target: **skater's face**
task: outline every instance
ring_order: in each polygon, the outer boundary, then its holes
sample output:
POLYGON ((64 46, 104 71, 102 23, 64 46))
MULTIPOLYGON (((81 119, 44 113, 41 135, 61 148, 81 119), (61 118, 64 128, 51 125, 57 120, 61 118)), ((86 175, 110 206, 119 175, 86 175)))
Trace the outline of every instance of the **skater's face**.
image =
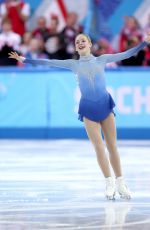
POLYGON ((80 56, 86 56, 90 54, 91 52, 91 48, 92 44, 90 38, 89 39, 86 35, 82 34, 81 34, 77 35, 77 36, 75 40, 75 46, 76 50, 80 56))

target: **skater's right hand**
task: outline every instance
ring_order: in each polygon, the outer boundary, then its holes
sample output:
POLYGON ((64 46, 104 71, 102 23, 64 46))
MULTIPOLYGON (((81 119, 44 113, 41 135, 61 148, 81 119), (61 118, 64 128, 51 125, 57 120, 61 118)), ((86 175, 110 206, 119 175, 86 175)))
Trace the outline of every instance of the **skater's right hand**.
POLYGON ((149 45, 150 43, 150 32, 148 32, 146 37, 145 40, 149 45))
POLYGON ((20 62, 23 62, 24 58, 25 57, 19 56, 17 52, 13 52, 13 51, 9 53, 8 52, 9 58, 15 59, 20 62))

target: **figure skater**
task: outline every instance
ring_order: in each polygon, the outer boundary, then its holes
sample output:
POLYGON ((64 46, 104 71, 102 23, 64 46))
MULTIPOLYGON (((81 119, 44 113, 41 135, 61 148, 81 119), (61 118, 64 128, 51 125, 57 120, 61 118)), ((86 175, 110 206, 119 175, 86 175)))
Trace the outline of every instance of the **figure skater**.
POLYGON ((96 57, 91 54, 91 50, 92 44, 90 39, 87 35, 83 34, 78 34, 75 40, 75 44, 76 50, 80 56, 79 60, 70 59, 66 60, 47 60, 41 59, 33 60, 27 59, 19 55, 15 52, 9 53, 9 57, 18 60, 19 62, 44 65, 52 67, 57 67, 69 69, 74 72, 77 76, 79 87, 81 92, 81 96, 78 113, 79 113, 79 119, 84 122, 85 128, 88 136, 94 147, 97 156, 97 160, 100 167, 106 180, 106 189, 105 194, 107 199, 111 200, 115 199, 116 190, 122 198, 129 199, 131 198, 131 194, 124 180, 121 167, 120 159, 116 143, 116 131, 114 114, 113 109, 116 106, 111 96, 107 91, 104 76, 104 69, 106 64, 110 62, 117 62, 130 57, 134 55, 139 51, 145 47, 150 41, 150 32, 146 38, 144 42, 141 43, 133 48, 121 53, 113 54, 106 54, 96 57), (102 130, 104 137, 109 154, 109 159, 107 157, 105 153, 105 149, 100 130, 102 130), (109 160, 114 171, 115 179, 111 174, 109 160))

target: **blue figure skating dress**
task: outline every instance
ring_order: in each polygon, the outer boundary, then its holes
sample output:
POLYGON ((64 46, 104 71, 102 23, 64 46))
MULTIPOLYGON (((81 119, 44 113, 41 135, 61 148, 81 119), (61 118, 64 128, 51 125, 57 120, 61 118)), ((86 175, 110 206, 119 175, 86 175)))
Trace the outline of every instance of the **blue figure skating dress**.
POLYGON ((75 73, 77 80, 81 93, 81 97, 79 105, 79 111, 78 109, 79 118, 82 122, 84 117, 96 122, 102 121, 102 120, 106 119, 108 115, 112 112, 114 107, 115 107, 115 103, 113 99, 106 89, 106 85, 105 81, 104 70, 107 63, 113 62, 117 62, 130 57, 136 54, 140 50, 144 48, 148 44, 145 42, 143 42, 138 45, 124 52, 115 54, 106 54, 96 57, 91 54, 88 56, 81 56, 79 60, 70 59, 66 60, 54 60, 36 59, 38 60, 25 59, 23 63, 27 63, 45 65, 52 67, 57 67, 69 69, 75 73))

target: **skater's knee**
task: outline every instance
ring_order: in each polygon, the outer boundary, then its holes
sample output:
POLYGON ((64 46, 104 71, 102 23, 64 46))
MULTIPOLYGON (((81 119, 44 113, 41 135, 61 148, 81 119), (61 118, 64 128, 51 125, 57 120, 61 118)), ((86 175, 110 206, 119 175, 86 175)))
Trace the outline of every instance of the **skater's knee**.
POLYGON ((94 143, 93 142, 94 147, 96 151, 96 152, 103 153, 104 151, 104 145, 98 142, 94 143))
POLYGON ((111 144, 107 144, 107 148, 110 154, 113 154, 117 152, 117 145, 113 143, 109 143, 111 144))
POLYGON ((104 147, 104 144, 102 140, 100 139, 102 138, 96 137, 91 137, 89 138, 91 142, 95 149, 100 149, 104 147))

